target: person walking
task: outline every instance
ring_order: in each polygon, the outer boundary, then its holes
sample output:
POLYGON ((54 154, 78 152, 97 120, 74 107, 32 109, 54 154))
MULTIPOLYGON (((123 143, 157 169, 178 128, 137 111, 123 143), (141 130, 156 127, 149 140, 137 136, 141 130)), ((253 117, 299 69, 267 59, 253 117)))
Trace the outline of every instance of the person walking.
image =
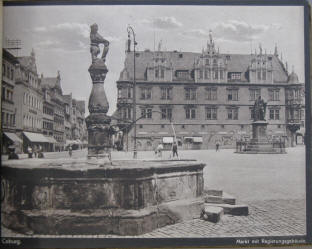
POLYGON ((219 147, 220 147, 219 141, 217 141, 216 144, 216 152, 219 151, 219 147))
POLYGON ((161 142, 157 147, 157 153, 158 157, 162 158, 162 156, 163 146, 161 142))
POLYGON ((175 156, 176 155, 178 159, 178 148, 177 143, 175 140, 172 147, 173 159, 175 156))
POLYGON ((28 158, 32 158, 32 149, 29 145, 27 149, 28 154, 28 158))
POLYGON ((72 147, 70 145, 68 149, 69 153, 69 156, 72 157, 72 147))

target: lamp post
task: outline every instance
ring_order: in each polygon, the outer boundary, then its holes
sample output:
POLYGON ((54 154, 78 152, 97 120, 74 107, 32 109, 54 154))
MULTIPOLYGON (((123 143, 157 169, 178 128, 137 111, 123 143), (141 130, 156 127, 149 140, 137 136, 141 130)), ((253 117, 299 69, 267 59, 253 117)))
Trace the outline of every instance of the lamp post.
POLYGON ((133 114, 134 132, 134 139, 133 158, 135 159, 137 158, 137 154, 136 137, 137 133, 136 135, 136 72, 135 68, 136 64, 135 59, 135 47, 137 44, 136 40, 135 39, 135 33, 133 28, 132 28, 129 24, 127 28, 128 36, 128 50, 126 51, 130 52, 131 51, 130 47, 131 45, 131 41, 130 37, 132 32, 133 42, 133 63, 134 61, 133 70, 134 70, 133 73, 133 114))

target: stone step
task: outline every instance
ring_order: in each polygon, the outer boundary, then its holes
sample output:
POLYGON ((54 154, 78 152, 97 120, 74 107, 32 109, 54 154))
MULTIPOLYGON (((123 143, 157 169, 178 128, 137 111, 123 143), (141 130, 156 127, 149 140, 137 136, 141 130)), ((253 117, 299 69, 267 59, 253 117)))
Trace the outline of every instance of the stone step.
POLYGON ((205 191, 204 189, 204 194, 211 196, 215 196, 222 197, 223 193, 223 191, 221 190, 210 189, 206 189, 205 191))
POLYGON ((201 217, 203 220, 212 222, 216 223, 219 222, 224 213, 224 212, 223 208, 214 206, 205 206, 203 210, 202 209, 201 217))
POLYGON ((222 196, 219 196, 207 195, 204 197, 205 203, 211 203, 226 204, 235 205, 236 203, 236 199, 232 196, 224 192, 222 196))
POLYGON ((249 210, 247 205, 242 204, 238 205, 223 204, 215 203, 205 203, 205 208, 208 206, 216 207, 220 207, 223 208, 224 212, 224 214, 228 214, 238 216, 246 216, 249 214, 249 210))

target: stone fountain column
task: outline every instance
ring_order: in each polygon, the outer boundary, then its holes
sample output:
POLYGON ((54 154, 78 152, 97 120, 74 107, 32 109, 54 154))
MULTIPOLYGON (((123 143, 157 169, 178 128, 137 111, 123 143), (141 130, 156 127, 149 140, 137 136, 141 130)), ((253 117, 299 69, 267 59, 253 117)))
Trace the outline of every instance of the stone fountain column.
POLYGON ((103 158, 110 159, 110 148, 112 147, 111 140, 112 128, 110 124, 111 118, 107 114, 109 107, 109 103, 108 103, 104 88, 104 83, 108 70, 105 64, 106 55, 107 55, 109 47, 109 42, 103 38, 100 34, 97 33, 98 29, 97 24, 91 25, 90 39, 91 43, 90 48, 92 63, 88 70, 92 80, 92 90, 89 99, 88 107, 90 115, 86 118, 86 122, 88 133, 88 158, 103 158), (100 44, 104 44, 104 49, 100 58, 97 57, 100 52, 100 44))

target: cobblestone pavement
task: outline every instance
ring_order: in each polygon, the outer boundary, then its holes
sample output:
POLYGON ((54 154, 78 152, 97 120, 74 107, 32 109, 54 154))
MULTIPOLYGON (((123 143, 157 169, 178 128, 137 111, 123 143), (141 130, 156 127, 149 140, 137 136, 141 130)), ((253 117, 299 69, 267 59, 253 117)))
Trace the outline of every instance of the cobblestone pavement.
MULTIPOLYGON (((250 212, 249 216, 236 216, 224 215, 219 223, 213 223, 197 219, 186 221, 157 229, 149 233, 138 236, 95 235, 90 237, 90 235, 58 236, 59 237, 66 237, 73 238, 77 237, 90 238, 114 238, 118 237, 143 238, 148 238, 201 237, 234 237, 257 236, 276 236, 299 235, 304 235, 306 230, 305 217, 305 201, 301 199, 302 200, 275 200, 255 201, 248 204, 250 212)), ((3 227, 2 232, 2 236, 15 237, 13 236, 29 237, 29 236, 17 234, 3 227)), ((42 235, 34 235, 33 237, 52 237, 54 236, 42 235)))

